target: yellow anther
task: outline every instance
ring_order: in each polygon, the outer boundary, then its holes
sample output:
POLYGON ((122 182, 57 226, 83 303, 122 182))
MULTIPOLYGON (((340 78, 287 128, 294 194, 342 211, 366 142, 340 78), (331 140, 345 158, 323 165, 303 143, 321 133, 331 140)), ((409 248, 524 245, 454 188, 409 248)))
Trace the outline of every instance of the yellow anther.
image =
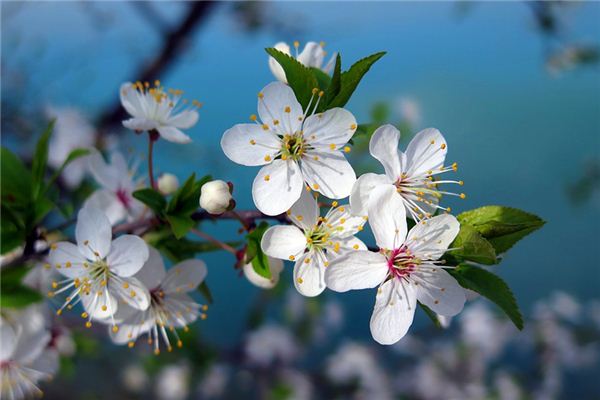
POLYGON ((251 121, 255 121, 257 120, 257 116, 255 114, 251 114, 253 115, 250 115, 250 119, 251 121))
POLYGON ((94 255, 97 257, 101 256, 100 255, 97 251, 94 251, 94 255))
POLYGON ((288 106, 287 106, 284 108, 284 112, 289 113, 291 112, 291 108, 288 106))
POLYGON ((274 121, 273 119, 273 125, 275 125, 275 126, 279 125, 279 120, 275 119, 274 121))
POLYGON ((62 309, 60 309, 56 311, 56 315, 60 316, 62 313, 62 309))
POLYGON ((337 253, 339 253, 340 249, 340 243, 338 242, 336 242, 333 247, 333 250, 337 253))
POLYGON ((131 298, 132 297, 135 297, 136 296, 136 292, 132 290, 130 293, 131 298))
POLYGON ((284 154, 281 156, 281 159, 285 161, 286 159, 287 161, 288 156, 284 154))
POLYGON ((298 221, 303 221, 303 216, 301 215, 297 215, 296 217, 298 221))
POLYGON ((347 146, 344 147, 344 152, 349 153, 351 151, 351 147, 347 146))
POLYGON ((355 130, 357 129, 357 125, 355 124, 351 124, 350 128, 351 130, 355 130))
POLYGON ((158 356, 160 354, 160 350, 157 348, 155 349, 154 350, 154 354, 158 356))
POLYGON ((50 246, 51 250, 56 250, 57 249, 57 245, 55 244, 53 244, 50 246))
POLYGON ((446 210, 446 212, 450 213, 452 211, 451 207, 447 207, 446 210))
POLYGON ((259 99, 263 99, 264 98, 264 94, 262 93, 258 93, 258 97, 259 99))
POLYGON ((431 145, 435 144, 435 140, 432 139, 430 142, 430 144, 433 144, 431 145))
POLYGON ((290 261, 294 261, 295 260, 295 256, 294 255, 290 255, 289 258, 290 261))
POLYGON ((324 264, 325 267, 328 267, 329 266, 329 262, 327 261, 325 261, 324 264))
POLYGON ((326 43, 323 41, 322 41, 318 44, 322 47, 325 47, 326 43))
POLYGON ((293 42, 294 47, 297 48, 298 48, 300 44, 299 41, 298 42, 297 40, 293 42))
POLYGON ((112 329, 113 333, 117 333, 119 329, 118 326, 117 327, 116 325, 112 327, 112 329))
POLYGON ((255 145, 256 143, 257 142, 253 139, 252 139, 248 142, 252 145, 255 145))
POLYGON ((462 180, 457 183, 461 186, 465 185, 464 184, 464 180, 463 182, 462 180))
POLYGON ((155 80, 154 84, 155 84, 156 87, 159 87, 161 83, 160 80, 155 80))
POLYGON ((106 305, 102 305, 101 309, 103 310, 101 311, 106 311, 107 310, 107 306, 106 305))
POLYGON ((332 207, 337 207, 338 206, 338 202, 337 201, 333 201, 332 203, 332 207))
POLYGON ((145 88, 149 88, 150 86, 149 82, 145 81, 147 82, 144 82, 144 86, 145 88))
POLYGON ((304 262, 305 264, 309 264, 310 262, 310 258, 306 257, 308 258, 305 258, 304 262))
POLYGON ((207 314, 201 314, 200 316, 202 320, 206 320, 207 318, 207 314))
POLYGON ((177 343, 177 347, 181 348, 183 345, 182 341, 180 340, 178 340, 177 343))
POLYGON ((88 314, 87 312, 83 312, 81 315, 82 318, 88 318, 88 314))
POLYGON ((133 348, 135 344, 133 341, 129 341, 131 342, 128 342, 128 346, 129 348, 133 348))
POLYGON ((320 186, 318 184, 314 184, 313 187, 314 190, 318 190, 320 186))
POLYGON ((87 321, 85 324, 86 329, 87 328, 91 328, 92 325, 91 321, 87 321))
POLYGON ((332 144, 329 145, 329 146, 331 150, 335 150, 336 146, 336 145, 332 143, 332 144))
POLYGON ((353 248, 356 250, 360 249, 359 248, 359 246, 360 245, 357 244, 353 245, 353 248))
POLYGON ((47 295, 50 299, 51 298, 55 295, 54 292, 50 291, 47 293, 47 295))
POLYGON ((313 88, 312 90, 312 94, 314 95, 318 93, 319 89, 317 88, 313 88))
POLYGON ((51 265, 47 263, 45 265, 44 263, 44 268, 47 269, 51 269, 51 265))
POLYGON ((270 179, 270 175, 265 175, 264 179, 265 181, 269 181, 270 179))
POLYGON ((303 283, 303 279, 299 277, 298 279, 297 277, 297 280, 298 284, 302 284, 303 283))
POLYGON ((340 224, 344 224, 346 221, 346 219, 345 218, 341 218, 340 220, 340 224))
POLYGON ((457 170, 458 166, 456 162, 452 164, 452 168, 455 172, 457 170))
POLYGON ((465 199, 466 197, 465 193, 462 193, 458 196, 462 199, 465 199))
POLYGON ((441 148, 442 150, 446 148, 446 144, 444 142, 441 146, 441 148))
POLYGON ((123 284, 123 288, 126 289, 130 288, 129 287, 129 283, 128 282, 124 282, 123 284))
POLYGON ((264 161, 268 162, 271 161, 271 156, 269 155, 267 155, 264 157, 264 161))
POLYGON ((314 156, 313 158, 316 162, 317 160, 318 162, 319 158, 318 156, 314 156))
POLYGON ((53 281, 52 284, 51 283, 53 289, 56 289, 58 287, 58 283, 55 281, 53 281))

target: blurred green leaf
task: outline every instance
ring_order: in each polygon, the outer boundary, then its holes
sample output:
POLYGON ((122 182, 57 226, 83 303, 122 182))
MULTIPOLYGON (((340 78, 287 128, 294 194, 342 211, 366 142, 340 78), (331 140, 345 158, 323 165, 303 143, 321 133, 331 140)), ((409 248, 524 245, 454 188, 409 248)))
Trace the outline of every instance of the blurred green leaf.
POLYGON ((209 304, 213 304, 214 300, 213 299, 212 293, 205 279, 198 287, 199 291, 209 304))
POLYGON ((312 90, 318 86, 318 82, 313 72, 308 68, 294 58, 274 48, 266 48, 266 52, 278 62, 284 70, 288 84, 294 92, 299 103, 301 104, 304 111, 308 112, 307 107, 312 95, 312 90))
POLYGON ((246 250, 246 263, 251 262, 254 270, 261 276, 271 280, 272 275, 269 266, 268 258, 266 254, 264 254, 261 248, 261 241, 265 231, 269 228, 269 224, 264 221, 251 232, 246 235, 248 242, 246 250))
POLYGON ((195 224, 195 222, 190 216, 167 215, 166 218, 170 225, 173 233, 177 239, 184 237, 195 224))
POLYGON ((162 215, 166 207, 167 203, 163 195, 154 189, 150 188, 145 188, 133 192, 133 197, 140 201, 149 207, 154 213, 158 215, 162 215))
POLYGON ((523 319, 517 303, 512 292, 506 283, 498 276, 484 269, 477 267, 462 264, 457 268, 448 271, 458 282, 462 287, 475 291, 493 302, 501 308, 512 321, 519 330, 523 329, 523 319))
POLYGON ((362 59, 353 64, 349 70, 342 73, 341 76, 341 87, 339 93, 328 103, 327 108, 329 109, 335 107, 343 107, 348 101, 363 77, 369 70, 374 63, 386 54, 385 52, 379 52, 362 59))
POLYGON ((0 274, 0 303, 3 308, 21 308, 40 301, 44 298, 42 295, 36 291, 21 284, 22 280, 28 271, 28 269, 24 267, 16 267, 13 268, 2 270, 0 274))
POLYGON ((2 203, 1 209, 0 222, 0 254, 4 254, 16 248, 20 245, 24 243, 26 234, 25 229, 24 222, 20 216, 2 203))
POLYGON ((481 235, 491 243, 497 253, 502 253, 508 250, 521 239, 543 226, 546 222, 537 216, 515 208, 499 206, 485 206, 479 208, 461 213, 456 218, 462 223, 468 224, 478 231, 481 235))
POLYGON ((56 170, 49 180, 47 184, 47 190, 52 186, 55 181, 69 164, 79 158, 90 154, 90 149, 79 148, 71 151, 67 157, 58 170, 56 170))
POLYGON ((450 248, 455 249, 445 253, 452 258, 451 264, 456 264, 463 261, 471 261, 483 264, 490 265, 497 263, 497 259, 495 251, 492 245, 480 235, 478 231, 470 225, 461 223, 460 230, 454 241, 450 246, 450 248))
POLYGON ((16 206, 19 208, 27 208, 32 199, 32 179, 30 173, 18 157, 13 153, 4 147, 0 148, 0 182, 2 202, 12 206, 16 206))
POLYGON ((48 155, 48 151, 49 141, 53 132, 55 120, 51 120, 46 129, 38 141, 36 147, 32 163, 32 186, 33 198, 36 199, 41 192, 44 185, 44 178, 46 170, 48 155))

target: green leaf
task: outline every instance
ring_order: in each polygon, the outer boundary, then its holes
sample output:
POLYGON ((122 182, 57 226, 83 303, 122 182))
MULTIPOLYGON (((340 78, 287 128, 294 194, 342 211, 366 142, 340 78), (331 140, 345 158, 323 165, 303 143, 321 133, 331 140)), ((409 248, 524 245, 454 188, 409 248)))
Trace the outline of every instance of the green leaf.
POLYGON ((461 224, 459 233, 449 248, 455 248, 446 254, 453 258, 450 260, 453 265, 463 261, 471 261, 483 264, 490 265, 497 263, 497 259, 495 251, 492 245, 487 240, 483 238, 475 228, 467 224, 461 224))
POLYGON ((26 233, 25 230, 24 222, 20 216, 4 204, 2 204, 0 218, 0 254, 5 254, 10 251, 13 250, 25 242, 26 233))
POLYGON ((26 286, 19 285, 17 286, 3 287, 0 294, 0 302, 3 308, 22 308, 34 303, 42 301, 43 297, 40 293, 26 286))
POLYGON ((437 316, 437 314, 424 304, 421 303, 421 302, 417 302, 421 308, 430 319, 436 327, 441 329, 443 327, 442 326, 437 316))
POLYGON ((317 87, 326 92, 326 91, 329 86, 331 82, 331 77, 321 69, 313 67, 310 68, 310 69, 314 76, 317 81, 318 86, 317 87))
POLYGON ((195 224, 195 221, 191 217, 187 216, 171 215, 167 215, 166 218, 170 225, 173 233, 177 239, 184 237, 195 224))
POLYGON ((41 222, 46 215, 55 207, 55 204, 44 195, 40 195, 36 200, 34 206, 34 217, 33 215, 34 224, 41 222))
POLYGON ((312 90, 318 86, 318 81, 312 71, 294 58, 274 48, 266 48, 266 52, 278 62, 284 70, 288 84, 294 92, 299 103, 301 104, 304 111, 308 113, 307 107, 312 95, 312 90))
POLYGON ((79 148, 71 151, 65 160, 57 171, 52 175, 47 184, 46 189, 47 191, 55 181, 61 174, 66 167, 72 162, 79 158, 90 154, 90 149, 79 148))
POLYGON ((199 291, 209 304, 213 304, 214 300, 210 289, 205 280, 198 287, 199 291))
POLYGON ((3 147, 0 150, 0 182, 2 202, 22 208, 27 208, 32 199, 32 180, 31 175, 19 158, 14 153, 3 147))
POLYGON ((343 107, 348 101, 363 77, 369 70, 374 63, 386 54, 385 52, 379 52, 362 59, 353 64, 349 70, 341 74, 341 88, 335 98, 328 102, 327 109, 338 107, 343 107))
POLYGON ((490 242, 495 249, 497 253, 502 253, 508 250, 521 239, 543 226, 546 222, 535 215, 515 208, 491 205, 493 206, 486 206, 464 212, 458 215, 457 218, 461 223, 465 223, 472 226, 485 238, 490 242))
MULTIPOLYGON (((174 237, 170 229, 166 230, 149 233, 144 236, 148 243, 162 252, 170 259, 176 263, 185 259, 194 258, 197 253, 201 253, 222 250, 222 248, 214 243, 197 241, 190 240, 184 237, 177 239, 174 237)), ((238 242, 227 242, 227 244, 233 247, 238 247, 242 243, 238 242)))
POLYGON ((458 268, 448 271, 459 283, 463 287, 474 291, 489 299, 501 308, 512 321, 519 330, 523 329, 523 319, 517 303, 512 292, 506 283, 498 276, 484 269, 462 264, 458 268))
POLYGON ((140 201, 146 205, 158 215, 162 215, 162 214, 166 207, 167 203, 163 195, 157 191, 151 188, 145 188, 133 192, 133 197, 140 201))
POLYGON ((46 170, 48 155, 48 151, 49 141, 54 129, 55 120, 53 118, 48 125, 45 131, 40 138, 37 143, 32 164, 32 183, 33 197, 37 198, 43 187, 44 177, 46 170))
POLYGON ((246 263, 251 262, 254 269, 259 275, 268 279, 271 279, 272 275, 269 266, 268 257, 263 252, 261 248, 261 241, 265 231, 269 228, 269 224, 263 221, 260 225, 251 232, 246 235, 248 242, 246 250, 246 263))
POLYGON ((327 105, 337 96, 341 89, 341 56, 339 52, 336 57, 336 60, 334 68, 334 72, 332 77, 331 82, 327 88, 325 95, 325 98, 327 105))
POLYGON ((197 209, 199 205, 199 199, 201 191, 201 187, 213 178, 209 175, 207 175, 196 181, 195 174, 192 174, 185 182, 173 195, 167 207, 167 213, 173 215, 189 215, 197 209))

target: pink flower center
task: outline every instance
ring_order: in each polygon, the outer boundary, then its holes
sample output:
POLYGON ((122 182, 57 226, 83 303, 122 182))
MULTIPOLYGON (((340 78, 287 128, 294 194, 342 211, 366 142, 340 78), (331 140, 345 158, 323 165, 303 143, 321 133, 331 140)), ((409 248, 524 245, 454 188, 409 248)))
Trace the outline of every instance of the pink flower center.
POLYGON ((131 204, 131 200, 126 190, 120 188, 116 191, 116 195, 118 199, 123 205, 125 208, 129 208, 130 204, 131 204))
POLYGON ((395 277, 400 278, 408 277, 416 268, 417 263, 415 258, 407 247, 403 245, 401 248, 395 249, 391 251, 387 254, 388 260, 388 268, 391 275, 395 277))

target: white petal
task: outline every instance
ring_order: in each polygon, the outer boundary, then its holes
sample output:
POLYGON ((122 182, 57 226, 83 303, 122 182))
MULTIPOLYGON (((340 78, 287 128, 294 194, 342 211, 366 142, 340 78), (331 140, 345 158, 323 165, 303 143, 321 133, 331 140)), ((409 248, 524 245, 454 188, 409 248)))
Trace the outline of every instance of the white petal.
POLYGON ((369 144, 369 150, 372 156, 378 160, 384 167, 386 174, 392 181, 398 179, 401 175, 402 171, 401 160, 399 155, 398 146, 400 135, 400 131, 392 125, 388 124, 380 127, 374 132, 369 144))
POLYGON ((182 144, 190 143, 192 141, 190 137, 177 128, 170 126, 161 126, 156 128, 160 135, 162 137, 166 140, 172 142, 182 144))
POLYGON ((171 117, 167 120, 166 124, 174 127, 180 129, 189 129, 197 123, 199 116, 198 112, 194 110, 185 110, 171 117))
POLYGON ((157 129, 159 126, 158 122, 147 118, 141 117, 134 117, 136 118, 131 118, 127 120, 123 121, 123 126, 129 129, 137 131, 148 131, 153 129, 157 129))
POLYGON ((231 160, 238 164, 249 166, 255 166, 267 164, 274 160, 282 145, 280 140, 272 131, 263 129, 262 126, 255 124, 238 124, 225 132, 221 139, 221 147, 226 156, 231 160))
POLYGON ((112 272, 122 277, 129 277, 134 275, 141 269, 148 259, 149 255, 148 246, 140 237, 133 235, 124 235, 117 238, 112 242, 110 252, 107 257, 107 263, 112 272))
POLYGON ((418 284, 417 289, 417 297, 420 302, 424 304, 438 314, 446 316, 453 316, 459 313, 462 309, 466 300, 465 295, 465 291, 451 275, 441 268, 419 270, 414 279, 418 284))
POLYGON ((112 231, 110 221, 102 211, 92 207, 84 207, 79 211, 77 221, 75 234, 80 253, 90 260, 95 260, 98 258, 105 258, 110 249, 112 236, 112 231))
MULTIPOLYGON (((287 83, 286 75, 282 67, 273 57, 269 57, 269 67, 271 71, 277 80, 284 83, 287 83)), ((283 42, 279 42, 273 47, 276 49, 286 54, 290 55, 290 46, 283 42)))
POLYGON ((297 60, 307 67, 321 68, 324 58, 326 53, 322 46, 318 43, 311 41, 312 42, 307 42, 302 52, 298 55, 297 60))
POLYGON ((355 132, 357 128, 357 123, 355 117, 348 111, 342 108, 333 108, 322 113, 313 115, 307 118, 303 126, 304 137, 308 143, 321 150, 338 150, 348 142, 355 132))
POLYGON ((416 134, 409 144, 406 151, 406 158, 407 166, 403 166, 409 176, 425 175, 428 171, 432 171, 442 166, 445 160, 447 149, 446 141, 440 132, 437 129, 429 128, 423 130, 416 134))
POLYGON ((340 245, 338 252, 332 254, 342 256, 354 252, 361 250, 368 250, 367 246, 359 239, 354 236, 343 238, 337 241, 340 245))
POLYGON ((133 84, 130 82, 126 82, 121 85, 120 90, 120 97, 121 103, 125 109, 131 116, 136 117, 141 117, 144 115, 143 108, 140 102, 139 96, 137 90, 133 88, 133 84))
POLYGON ((443 255, 457 235, 460 229, 460 224, 454 216, 447 214, 442 214, 432 218, 424 220, 414 226, 407 235, 406 243, 412 253, 423 258, 433 260, 439 259, 443 255))
POLYGON ((281 82, 272 82, 262 90, 258 100, 258 113, 262 122, 268 125, 272 130, 281 134, 292 134, 300 130, 302 123, 303 111, 301 106, 298 102, 292 88, 281 82), (289 109, 289 113, 285 111, 289 109))
POLYGON ((407 232, 406 216, 404 204, 395 187, 391 185, 383 185, 375 188, 372 193, 368 208, 369 224, 375 237, 377 245, 381 248, 386 249, 397 249, 402 245, 405 239, 407 232))
POLYGON ((311 229, 317 222, 319 215, 319 209, 317 201, 310 190, 302 190, 300 198, 293 205, 288 216, 294 224, 303 229, 311 229))
POLYGON ((69 278, 77 278, 86 273, 85 269, 83 265, 87 263, 87 259, 82 255, 78 246, 68 242, 60 242, 51 245, 48 261, 61 274, 69 278))
POLYGON ((414 286, 405 281, 400 282, 396 279, 392 279, 381 286, 381 290, 378 290, 376 301, 370 323, 371 334, 378 343, 385 345, 393 344, 400 340, 407 332, 413 321, 416 304, 416 295, 414 286))
POLYGON ((148 251, 149 255, 148 259, 140 270, 134 276, 151 291, 159 286, 166 276, 166 269, 161 254, 154 248, 148 245, 148 251))
POLYGON ((302 255, 295 264, 293 274, 294 284, 299 293, 307 297, 315 297, 324 291, 326 287, 324 279, 325 269, 323 256, 314 252, 310 252, 302 255))
POLYGON ((376 287, 382 283, 388 274, 388 267, 386 258, 382 254, 368 251, 363 251, 359 250, 334 259, 326 269, 325 280, 327 287, 338 292, 376 287))
POLYGON ((81 302, 85 310, 93 320, 107 320, 118 311, 118 304, 117 300, 111 291, 103 290, 100 296, 97 292, 94 288, 89 294, 80 294, 81 302))
POLYGON ((90 197, 88 197, 84 203, 84 207, 92 207, 101 210, 107 217, 113 226, 127 217, 127 211, 121 202, 112 191, 105 189, 95 191, 90 197))
POLYGON ((47 347, 33 362, 32 365, 36 366, 35 367, 35 371, 43 375, 45 379, 52 379, 59 369, 59 355, 58 351, 54 348, 47 347))
POLYGON ((119 286, 115 285, 111 286, 110 291, 130 306, 139 310, 146 310, 150 304, 150 295, 148 289, 137 279, 133 277, 120 278, 123 282, 123 285, 119 286))
POLYGON ((171 268, 167 273, 167 275, 162 285, 163 291, 166 293, 179 293, 188 292, 196 289, 205 278, 207 274, 207 269, 206 265, 202 260, 194 259, 189 259, 179 263, 171 268))
POLYGON ((272 257, 286 260, 297 259, 303 252, 307 244, 306 238, 301 230, 294 226, 286 225, 279 225, 268 228, 264 234, 261 243, 261 247, 264 253, 272 257))
POLYGON ((301 167, 304 178, 310 187, 331 199, 340 199, 349 196, 356 180, 356 176, 352 167, 341 152, 337 151, 333 152, 326 152, 311 150, 303 157, 301 167))
POLYGON ((353 186, 349 200, 352 214, 362 216, 366 216, 368 211, 368 204, 370 196, 374 188, 380 185, 387 184, 391 184, 392 182, 386 175, 382 175, 371 173, 367 173, 360 176, 353 186))
POLYGON ((334 207, 327 213, 326 217, 327 224, 334 228, 334 232, 331 238, 339 239, 346 238, 355 234, 360 231, 366 222, 366 219, 362 216, 352 215, 351 212, 350 205, 346 204, 338 207, 334 207))
POLYGON ((278 215, 290 209, 294 203, 298 200, 304 187, 302 174, 296 162, 289 160, 285 161, 279 159, 261 168, 253 182, 252 193, 253 199, 255 204, 260 211, 268 215, 278 215))
POLYGON ((200 305, 193 300, 190 296, 184 293, 176 293, 165 296, 165 306, 172 310, 176 310, 180 312, 176 320, 172 320, 175 327, 183 327, 195 321, 198 317, 200 305))
POLYGON ((279 281, 281 272, 283 269, 283 261, 280 259, 268 257, 269 266, 272 278, 268 279, 258 274, 253 268, 252 263, 248 263, 243 266, 243 270, 244 274, 249 281, 254 285, 261 288, 266 289, 270 289, 276 286, 279 281))
POLYGON ((90 172, 97 183, 104 188, 114 192, 118 189, 121 178, 119 174, 123 172, 114 168, 105 161, 101 153, 97 151, 95 151, 87 157, 87 160, 90 172))
POLYGON ((2 362, 7 361, 11 359, 17 344, 17 336, 12 326, 8 323, 6 319, 0 317, 0 337, 2 342, 2 346, 0 346, 0 361, 2 362))

